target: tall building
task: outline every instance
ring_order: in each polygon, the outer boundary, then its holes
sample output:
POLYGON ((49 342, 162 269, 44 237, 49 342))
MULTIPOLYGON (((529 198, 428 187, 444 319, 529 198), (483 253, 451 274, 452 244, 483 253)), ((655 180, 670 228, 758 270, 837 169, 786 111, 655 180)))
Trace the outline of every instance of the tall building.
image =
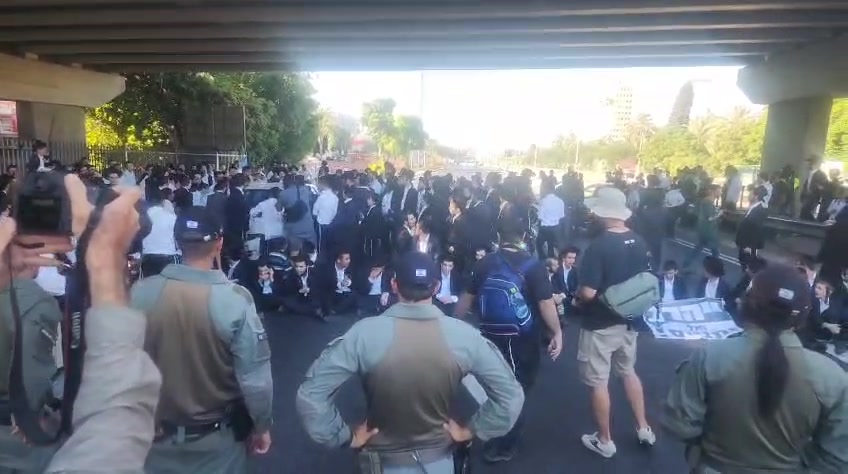
POLYGON ((633 90, 631 86, 627 85, 619 85, 617 90, 614 95, 610 100, 610 105, 612 117, 612 124, 611 137, 617 140, 624 140, 627 125, 633 120, 633 90))

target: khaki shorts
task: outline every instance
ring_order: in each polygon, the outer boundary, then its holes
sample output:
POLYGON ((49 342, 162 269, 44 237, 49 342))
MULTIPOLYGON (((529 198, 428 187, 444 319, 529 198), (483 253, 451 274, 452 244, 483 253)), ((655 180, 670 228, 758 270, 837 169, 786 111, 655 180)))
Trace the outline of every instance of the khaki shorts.
POLYGON ((608 328, 592 331, 581 329, 579 339, 577 357, 581 381, 591 387, 601 386, 607 384, 612 366, 619 375, 624 376, 634 373, 638 333, 627 329, 627 325, 618 325, 608 328))

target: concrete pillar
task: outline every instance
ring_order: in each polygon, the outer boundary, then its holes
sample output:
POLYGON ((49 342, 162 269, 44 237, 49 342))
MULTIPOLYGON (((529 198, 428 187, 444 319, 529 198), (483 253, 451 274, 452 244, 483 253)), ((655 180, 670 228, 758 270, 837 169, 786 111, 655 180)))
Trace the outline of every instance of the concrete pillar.
POLYGON ((19 138, 25 140, 33 140, 38 139, 46 142, 73 143, 85 143, 85 113, 84 108, 76 106, 49 104, 34 102, 18 102, 17 107, 19 138))
POLYGON ((832 97, 813 97, 783 101, 769 105, 761 168, 763 171, 774 172, 779 171, 789 164, 794 168, 798 177, 805 180, 807 171, 806 160, 811 156, 823 157, 832 105, 832 97))

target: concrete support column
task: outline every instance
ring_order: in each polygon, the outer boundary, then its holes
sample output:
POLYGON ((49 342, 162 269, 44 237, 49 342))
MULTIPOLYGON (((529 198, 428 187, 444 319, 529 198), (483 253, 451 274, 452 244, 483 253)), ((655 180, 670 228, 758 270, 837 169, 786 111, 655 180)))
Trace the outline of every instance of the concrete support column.
POLYGON ((788 165, 792 166, 798 177, 805 180, 807 172, 806 160, 811 156, 823 157, 832 105, 832 97, 812 97, 784 101, 769 105, 761 167, 763 171, 772 172, 779 171, 788 165))
POLYGON ((47 142, 74 143, 85 143, 85 112, 83 107, 32 102, 18 102, 17 107, 19 138, 26 140, 33 140, 38 139, 47 142))

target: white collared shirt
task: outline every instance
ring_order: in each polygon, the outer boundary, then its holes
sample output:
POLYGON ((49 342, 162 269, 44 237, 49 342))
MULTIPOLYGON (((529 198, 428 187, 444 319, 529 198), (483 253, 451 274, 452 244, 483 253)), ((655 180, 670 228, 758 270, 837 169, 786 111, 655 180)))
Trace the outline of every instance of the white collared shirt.
POLYGON ((719 280, 719 278, 709 278, 706 283, 705 290, 705 298, 716 298, 717 291, 719 280))
POLYGON ((823 299, 819 299, 819 312, 820 316, 822 314, 829 309, 829 300, 823 299))
POLYGON ((441 285, 437 297, 442 297, 447 296, 451 298, 451 303, 456 303, 459 298, 452 294, 451 281, 451 275, 450 273, 446 275, 443 272, 441 275, 441 285))
POLYGON ((347 293, 351 291, 350 287, 343 284, 346 278, 345 269, 340 269, 336 266, 335 268, 336 272, 337 284, 336 293, 340 294, 347 293))
POLYGON ((674 293, 674 279, 670 280, 663 278, 664 287, 664 291, 663 295, 662 302, 672 302, 676 301, 674 293))
POLYGON ((323 189, 315 201, 313 208, 313 214, 316 218, 317 223, 320 225, 329 225, 335 217, 337 213, 339 200, 337 195, 330 189, 323 189))
POLYGON ((262 289, 262 294, 264 295, 268 295, 273 294, 272 282, 269 280, 263 280, 259 283, 261 283, 262 289))
POLYGON ((230 280, 234 280, 234 274, 237 267, 240 262, 240 260, 234 260, 227 273, 227 278, 230 280))
POLYGON ((572 289, 568 287, 568 277, 572 268, 563 268, 563 282, 565 287, 567 291, 571 291, 572 289))
POLYGON ((540 225, 546 227, 557 226, 565 216, 565 205, 561 198, 550 192, 539 201, 539 211, 538 216, 540 221, 540 225))
POLYGON ((276 209, 278 199, 270 197, 257 204, 254 208, 249 211, 255 228, 251 225, 251 232, 260 233, 264 235, 266 240, 284 236, 284 230, 282 213, 276 209))
POLYGON ((165 204, 169 201, 163 201, 163 205, 151 207, 146 211, 151 223, 151 229, 149 233, 142 241, 142 255, 177 255, 180 253, 174 238, 174 230, 176 219, 175 213, 171 210, 165 208, 165 204))
POLYGON ((762 201, 758 201, 750 206, 748 210, 747 209, 746 217, 749 216, 754 209, 761 206, 763 203, 762 201))
POLYGON ((391 211, 391 203, 393 195, 393 191, 389 190, 383 197, 382 202, 382 210, 384 215, 388 215, 391 211))
POLYGON ((369 275, 369 281, 371 285, 369 292, 369 296, 374 296, 382 294, 382 272, 372 279, 369 275))

